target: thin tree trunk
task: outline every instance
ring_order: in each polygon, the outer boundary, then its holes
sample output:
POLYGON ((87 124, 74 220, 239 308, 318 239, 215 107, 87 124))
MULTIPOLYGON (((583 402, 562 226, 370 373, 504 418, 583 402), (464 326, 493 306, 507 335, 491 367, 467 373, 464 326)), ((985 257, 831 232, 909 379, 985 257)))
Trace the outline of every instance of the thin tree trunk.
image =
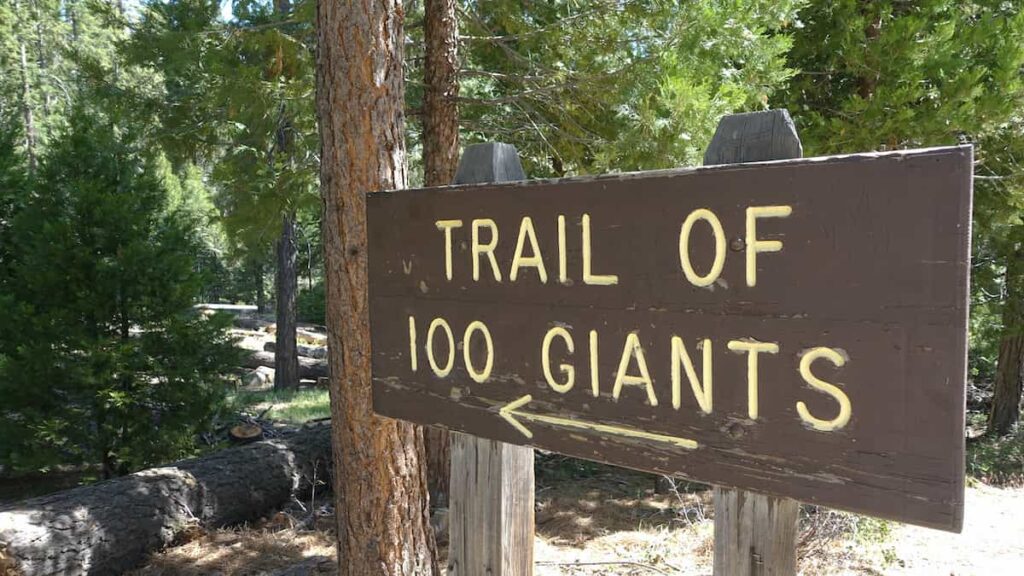
MULTIPOLYGON (((79 0, 67 0, 67 12, 71 27, 70 52, 77 53, 78 48, 81 35, 80 30, 79 0)), ((81 102, 84 94, 84 83, 81 79, 81 73, 77 65, 72 68, 71 74, 78 98, 81 102)))
POLYGON ((307 289, 311 291, 313 287, 314 273, 313 275, 314 261, 314 252, 311 240, 307 236, 306 241, 307 257, 306 261, 307 265, 307 289))
POLYGON ((51 107, 52 97, 46 83, 42 78, 46 77, 49 66, 44 45, 42 18, 38 5, 38 0, 33 0, 32 3, 36 37, 35 41, 37 58, 36 61, 39 72, 40 82, 41 101, 43 109, 43 124, 44 138, 48 139, 50 135, 47 121, 51 114, 51 107))
MULTIPOLYGON (((21 105, 24 127, 25 146, 29 172, 34 173, 36 165, 36 131, 31 101, 32 93, 25 42, 19 33, 17 37, 20 54, 20 72, 22 84, 22 100, 21 105)), ((15 13, 19 13, 22 9, 19 2, 14 2, 15 13)))
POLYGON ((297 251, 295 239, 295 214, 288 214, 283 217, 282 231, 277 245, 277 263, 276 286, 277 290, 276 313, 275 386, 277 390, 299 387, 299 368, 296 333, 297 325, 296 302, 297 284, 297 251))
MULTIPOLYGON (((296 299, 298 288, 296 227, 296 213, 292 211, 285 214, 282 219, 282 229, 277 248, 277 263, 276 286, 277 291, 276 314, 275 383, 275 390, 297 388, 299 384, 299 364, 296 333, 297 325, 297 304, 296 299)), ((275 154, 287 158, 293 149, 291 122, 282 103, 275 136, 276 140, 271 156, 271 166, 275 154)), ((279 18, 286 18, 291 9, 290 0, 275 0, 275 10, 279 18)))
MULTIPOLYGON (((457 98, 459 90, 458 77, 458 33, 455 0, 426 0, 424 5, 425 21, 425 94, 423 120, 423 156, 425 184, 429 186, 447 185, 452 182, 457 169, 459 152, 459 132, 457 98)), ((425 438, 430 496, 434 505, 447 506, 450 477, 450 446, 448 430, 439 428, 426 428, 425 438)))
POLYGON ((1007 256, 1005 278, 1006 298, 1003 306, 1002 321, 1003 325, 994 388, 993 402, 987 429, 989 434, 1004 435, 1010 431, 1020 418, 1020 405, 1024 383, 1024 321, 1024 261, 1024 250, 1018 247, 1007 256))
POLYGON ((422 431, 415 425, 376 416, 372 410, 367 282, 365 192, 401 188, 408 182, 404 139, 403 16, 401 0, 367 0, 359 3, 322 0, 318 4, 317 106, 321 139, 321 191, 324 203, 323 238, 331 378, 330 385, 334 442, 339 576, 432 576, 440 573, 430 521, 422 431))
POLYGON ((877 63, 870 53, 872 45, 880 36, 882 24, 882 18, 880 13, 873 13, 878 9, 873 10, 869 2, 863 2, 860 13, 869 20, 864 30, 865 40, 865 69, 861 73, 858 84, 858 95, 865 100, 872 98, 877 85, 878 79, 877 63))
POLYGON ((261 262, 257 262, 254 266, 255 293, 257 312, 261 315, 266 312, 266 296, 264 282, 264 264, 261 262))
POLYGON ((425 182, 427 186, 449 185, 452 181, 457 168, 459 152, 459 121, 457 99, 459 91, 457 39, 458 33, 455 0, 425 0, 424 8, 425 16, 425 92, 423 122, 423 157, 425 182))

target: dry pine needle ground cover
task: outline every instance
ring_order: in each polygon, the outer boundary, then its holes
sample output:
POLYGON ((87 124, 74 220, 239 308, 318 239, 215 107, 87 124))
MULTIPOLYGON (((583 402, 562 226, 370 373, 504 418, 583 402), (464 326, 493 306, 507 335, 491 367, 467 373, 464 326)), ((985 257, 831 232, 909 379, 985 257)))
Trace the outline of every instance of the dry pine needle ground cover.
MULTIPOLYGON (((591 576, 710 575, 713 549, 713 508, 709 491, 693 485, 681 485, 665 494, 656 494, 653 476, 577 461, 552 457, 538 464, 536 564, 537 576, 591 576)), ((889 523, 837 512, 804 508, 800 541, 800 573, 807 575, 916 575, 995 576, 1015 574, 1024 561, 1024 488, 995 488, 977 482, 968 489, 965 530, 959 535, 889 523)), ((155 555, 147 566, 135 572, 134 576, 262 575, 283 576, 334 574, 333 518, 324 517, 305 523, 284 512, 250 527, 206 533, 196 530, 177 546, 155 555)))

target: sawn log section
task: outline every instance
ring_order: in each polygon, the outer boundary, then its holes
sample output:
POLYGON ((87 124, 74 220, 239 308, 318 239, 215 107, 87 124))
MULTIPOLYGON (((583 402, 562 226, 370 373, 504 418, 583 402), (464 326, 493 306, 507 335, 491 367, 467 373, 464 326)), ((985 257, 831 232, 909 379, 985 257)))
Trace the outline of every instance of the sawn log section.
POLYGON ((368 201, 374 404, 380 414, 619 465, 674 475, 955 531, 963 524, 964 414, 972 156, 970 146, 569 179, 370 194, 368 201))

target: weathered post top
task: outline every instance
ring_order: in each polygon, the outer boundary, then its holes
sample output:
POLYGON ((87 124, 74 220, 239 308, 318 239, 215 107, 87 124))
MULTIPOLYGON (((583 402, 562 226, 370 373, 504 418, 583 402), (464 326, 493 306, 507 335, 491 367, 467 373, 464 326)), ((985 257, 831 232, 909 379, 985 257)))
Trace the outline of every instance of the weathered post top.
POLYGON ((802 158, 802 147, 793 122, 787 110, 783 109, 775 109, 764 111, 729 115, 722 118, 704 156, 704 165, 713 165, 802 158))
POLYGON ((466 148, 460 160, 453 184, 467 184, 494 183, 525 180, 526 176, 521 165, 518 153, 514 146, 503 143, 492 142, 471 145, 466 148))

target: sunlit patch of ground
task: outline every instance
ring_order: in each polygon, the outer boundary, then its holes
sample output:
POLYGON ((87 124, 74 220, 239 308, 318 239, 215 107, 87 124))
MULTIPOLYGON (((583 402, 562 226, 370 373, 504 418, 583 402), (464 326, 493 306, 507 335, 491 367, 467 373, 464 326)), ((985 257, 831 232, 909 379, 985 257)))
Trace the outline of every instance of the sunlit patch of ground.
POLYGON ((253 415, 262 415, 263 419, 291 425, 300 425, 312 420, 330 418, 330 403, 328 390, 321 388, 305 388, 301 389, 254 391, 240 391, 229 397, 229 404, 233 410, 253 415))
POLYGON ((285 575, 290 570, 301 575, 336 574, 335 540, 331 531, 302 531, 280 526, 260 528, 217 531, 209 534, 197 534, 194 540, 155 555, 145 567, 131 573, 130 576, 202 576, 285 575))
POLYGON ((967 489, 966 496, 964 529, 961 535, 902 525, 893 532, 892 545, 896 560, 894 569, 885 573, 906 576, 946 575, 965 576, 1011 575, 1024 573, 1024 488, 997 488, 979 484, 967 489))

